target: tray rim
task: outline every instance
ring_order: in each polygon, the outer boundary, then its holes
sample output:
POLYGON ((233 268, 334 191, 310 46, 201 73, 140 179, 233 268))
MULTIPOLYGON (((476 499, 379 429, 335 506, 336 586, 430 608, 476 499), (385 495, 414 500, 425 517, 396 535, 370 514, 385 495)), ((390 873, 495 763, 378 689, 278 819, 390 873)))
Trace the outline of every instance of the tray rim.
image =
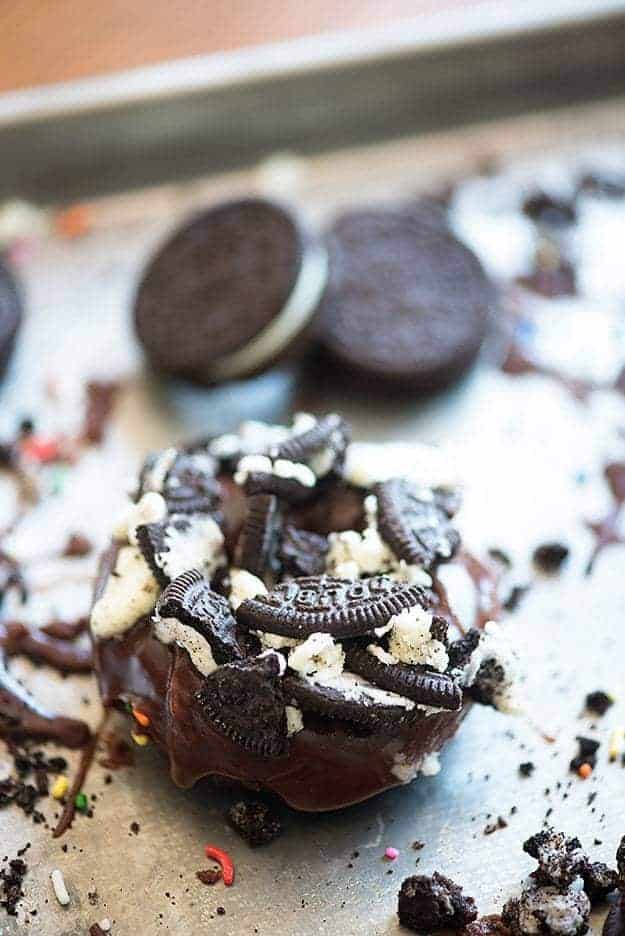
POLYGON ((588 21, 595 23, 619 13, 625 16, 625 3, 621 0, 552 0, 548 6, 537 0, 502 5, 502 0, 480 0, 466 8, 436 11, 379 28, 344 30, 242 48, 234 51, 193 56, 77 80, 30 87, 0 94, 0 128, 156 101, 211 92, 216 90, 360 65, 408 55, 421 56, 445 50, 552 31, 588 21))

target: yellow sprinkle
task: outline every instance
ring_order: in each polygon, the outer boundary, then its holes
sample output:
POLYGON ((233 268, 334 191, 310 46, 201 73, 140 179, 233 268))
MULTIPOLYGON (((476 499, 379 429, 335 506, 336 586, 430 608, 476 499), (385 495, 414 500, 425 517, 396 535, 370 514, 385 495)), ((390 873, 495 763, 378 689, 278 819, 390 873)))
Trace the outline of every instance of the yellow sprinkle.
POLYGON ((67 792, 69 785, 67 777, 60 775, 56 780, 52 788, 51 793, 52 797, 58 800, 61 800, 67 792))
POLYGON ((620 756, 623 750, 625 739, 625 729, 622 725, 618 727, 614 728, 611 734, 608 752, 609 760, 614 762, 620 756))
POLYGON ((140 746, 145 746, 149 743, 150 739, 148 735, 139 733, 132 732, 131 735, 132 738, 135 743, 140 746))

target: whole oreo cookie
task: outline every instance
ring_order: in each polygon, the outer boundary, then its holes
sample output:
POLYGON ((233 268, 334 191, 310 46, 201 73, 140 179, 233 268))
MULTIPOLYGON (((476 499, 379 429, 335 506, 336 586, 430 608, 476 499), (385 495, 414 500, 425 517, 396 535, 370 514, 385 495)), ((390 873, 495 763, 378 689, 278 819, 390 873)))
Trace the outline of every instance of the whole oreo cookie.
POLYGON ((338 638, 354 637, 370 633, 376 628, 386 625, 391 617, 409 608, 423 604, 424 598, 421 588, 396 582, 384 575, 356 581, 334 578, 326 574, 280 583, 268 594, 245 600, 237 610, 237 617, 240 622, 256 630, 303 639, 313 633, 329 633, 338 638))
POLYGON ((420 704, 453 711, 461 708, 463 697, 462 690, 449 675, 428 671, 422 667, 398 663, 383 663, 363 647, 352 647, 347 650, 345 663, 346 669, 359 675, 378 687, 405 697, 420 704))
POLYGON ((490 311, 495 302, 495 291, 475 255, 438 219, 429 223, 426 210, 405 208, 351 211, 338 218, 327 235, 330 264, 329 282, 319 310, 319 336, 327 351, 351 372, 377 381, 425 391, 451 382, 474 362, 485 336, 490 311))
POLYGON ((135 299, 135 328, 153 367, 160 371, 206 383, 241 377, 262 369, 284 352, 306 328, 317 305, 326 280, 325 251, 308 240, 293 217, 282 207, 257 198, 219 204, 186 222, 158 251, 146 268, 135 299))
POLYGON ((0 376, 2 376, 8 364, 11 355, 22 318, 22 305, 20 293, 16 281, 8 268, 0 260, 0 376))
POLYGON ((158 615, 162 618, 174 618, 198 631, 210 644, 215 660, 219 665, 242 659, 243 653, 236 634, 236 623, 227 600, 212 590, 207 582, 197 570, 192 570, 179 576, 166 587, 159 598, 156 609, 158 615))
POLYGON ((262 579, 272 567, 278 543, 279 518, 277 497, 270 494, 256 494, 247 498, 247 515, 239 536, 235 552, 235 562, 237 566, 257 576, 262 579))
POLYGON ((410 564, 421 565, 430 570, 440 560, 450 561, 460 545, 460 535, 449 519, 449 507, 446 499, 429 490, 423 491, 404 479, 392 479, 375 486, 374 491, 378 504, 378 528, 381 536, 397 556, 410 564))

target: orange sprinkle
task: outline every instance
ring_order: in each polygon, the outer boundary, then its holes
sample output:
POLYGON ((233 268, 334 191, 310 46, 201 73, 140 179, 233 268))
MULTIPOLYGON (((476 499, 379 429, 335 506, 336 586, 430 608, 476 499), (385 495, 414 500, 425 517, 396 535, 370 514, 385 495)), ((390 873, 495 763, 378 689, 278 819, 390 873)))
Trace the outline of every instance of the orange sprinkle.
POLYGON ((140 725, 144 728, 150 726, 150 720, 149 716, 142 712, 137 709, 133 708, 132 711, 133 716, 138 723, 140 725))
POLYGON ((578 769, 578 775, 583 779, 588 779, 593 772, 592 766, 588 763, 582 763, 578 769))
POLYGON ((71 239, 81 237, 88 233, 92 226, 92 213, 89 205, 82 203, 78 203, 68 208, 60 211, 56 214, 55 221, 55 228, 60 235, 71 239))

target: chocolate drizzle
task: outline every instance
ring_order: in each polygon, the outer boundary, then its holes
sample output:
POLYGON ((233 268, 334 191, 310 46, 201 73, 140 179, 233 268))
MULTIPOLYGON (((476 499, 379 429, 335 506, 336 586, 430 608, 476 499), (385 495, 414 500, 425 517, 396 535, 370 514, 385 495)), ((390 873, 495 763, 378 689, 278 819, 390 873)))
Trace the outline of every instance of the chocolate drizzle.
POLYGON ((26 691, 9 672, 0 656, 0 737, 33 738, 52 741, 70 748, 80 748, 88 741, 90 734, 88 727, 84 722, 52 713, 40 706, 26 691))
POLYGON ((612 495, 613 505, 605 517, 596 521, 586 521, 587 528, 595 535, 595 545, 585 569, 586 575, 590 575, 599 556, 607 546, 616 544, 625 545, 625 537, 620 529, 621 512, 625 501, 625 462, 611 462, 604 467, 604 476, 612 495))
POLYGON ((93 667, 91 650, 89 646, 75 645, 72 640, 52 635, 42 629, 30 628, 26 625, 17 621, 0 622, 0 646, 8 657, 22 655, 37 663, 46 663, 62 673, 87 673, 92 671, 93 667))

